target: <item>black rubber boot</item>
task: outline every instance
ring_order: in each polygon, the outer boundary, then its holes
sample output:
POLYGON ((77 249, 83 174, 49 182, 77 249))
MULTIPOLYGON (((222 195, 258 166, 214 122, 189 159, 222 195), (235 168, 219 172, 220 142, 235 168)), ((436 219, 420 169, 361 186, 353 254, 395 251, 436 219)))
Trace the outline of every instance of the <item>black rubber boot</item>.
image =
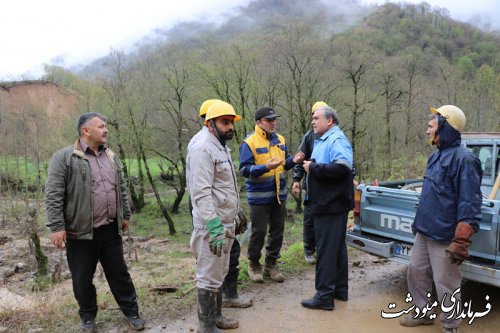
POLYGON ((232 279, 228 279, 229 272, 222 286, 222 307, 227 308, 245 308, 249 307, 253 305, 253 300, 245 298, 238 295, 237 286, 237 279, 236 281, 232 279))
POLYGON ((216 314, 215 323, 218 328, 225 329, 231 329, 238 328, 239 324, 238 320, 231 318, 225 317, 222 313, 222 290, 218 290, 220 291, 217 294, 217 310, 216 314))
POLYGON ((239 272, 239 257, 241 251, 239 241, 235 240, 231 248, 228 272, 225 277, 224 281, 222 285, 222 289, 224 293, 224 296, 231 297, 237 297, 237 287, 239 272))
POLYGON ((227 276, 221 288, 223 292, 223 299, 226 298, 232 298, 237 297, 238 293, 237 292, 237 281, 228 281, 227 276))
POLYGON ((217 313, 217 293, 204 289, 198 289, 198 310, 199 324, 198 333, 224 333, 215 326, 215 320, 217 313))

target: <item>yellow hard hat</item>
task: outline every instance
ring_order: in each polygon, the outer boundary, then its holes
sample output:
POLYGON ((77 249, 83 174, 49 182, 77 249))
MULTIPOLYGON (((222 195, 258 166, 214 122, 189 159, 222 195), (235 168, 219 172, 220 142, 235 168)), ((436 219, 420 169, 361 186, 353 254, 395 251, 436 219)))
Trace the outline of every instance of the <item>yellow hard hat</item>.
POLYGON ((235 116, 234 120, 235 122, 241 119, 241 116, 237 115, 233 107, 228 103, 219 100, 214 103, 208 108, 205 119, 205 124, 207 124, 210 119, 213 119, 222 116, 226 115, 235 116))
POLYGON ((450 125, 455 129, 460 132, 465 128, 466 122, 466 117, 461 109, 453 105, 445 105, 436 109, 431 107, 430 110, 432 113, 437 114, 443 116, 450 125))
POLYGON ((216 99, 207 99, 209 100, 205 100, 202 104, 199 111, 199 116, 200 118, 206 116, 208 109, 211 105, 220 100, 216 99))
POLYGON ((320 107, 324 106, 328 106, 325 102, 321 101, 319 101, 315 103, 312 107, 311 111, 314 113, 314 111, 320 107))

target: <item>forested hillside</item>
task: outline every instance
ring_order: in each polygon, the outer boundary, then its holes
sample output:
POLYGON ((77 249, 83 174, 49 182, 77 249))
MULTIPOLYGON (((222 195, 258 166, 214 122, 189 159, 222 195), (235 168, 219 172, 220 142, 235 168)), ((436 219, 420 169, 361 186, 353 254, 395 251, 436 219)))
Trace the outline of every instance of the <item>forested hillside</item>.
POLYGON ((55 67, 47 67, 45 79, 70 87, 80 93, 82 111, 95 110, 109 115, 112 128, 112 145, 121 147, 122 159, 140 156, 162 156, 175 169, 182 173, 187 142, 201 126, 196 118, 199 105, 207 98, 220 98, 232 104, 245 119, 238 123, 236 139, 231 144, 235 160, 239 143, 254 128, 253 113, 259 106, 270 105, 281 115, 277 130, 287 138, 292 153, 297 149, 301 136, 310 127, 310 108, 314 102, 322 99, 339 111, 341 126, 351 140, 354 148, 359 180, 407 178, 421 176, 430 147, 425 136, 429 106, 437 107, 443 104, 455 104, 463 109, 468 118, 467 131, 499 131, 500 89, 499 85, 500 43, 498 32, 486 32, 450 18, 446 9, 434 8, 427 4, 411 5, 388 4, 375 8, 364 8, 355 1, 282 0, 256 0, 228 19, 215 24, 204 22, 186 22, 168 31, 159 31, 156 37, 145 42, 133 53, 126 54, 117 50, 77 74, 55 67))

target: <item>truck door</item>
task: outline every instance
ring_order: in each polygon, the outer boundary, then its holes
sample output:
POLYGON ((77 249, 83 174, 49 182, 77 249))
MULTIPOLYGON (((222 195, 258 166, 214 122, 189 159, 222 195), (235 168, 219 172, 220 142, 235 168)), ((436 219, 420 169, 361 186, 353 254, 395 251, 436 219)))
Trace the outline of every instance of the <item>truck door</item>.
POLYGON ((472 236, 472 243, 469 255, 474 258, 487 259, 489 262, 500 263, 500 248, 499 240, 500 236, 499 223, 500 201, 494 200, 483 200, 481 212, 482 214, 482 218, 479 231, 472 236))
POLYGON ((413 243, 414 238, 411 227, 414 219, 419 200, 420 193, 413 191, 389 188, 378 186, 366 186, 361 199, 361 207, 364 207, 360 212, 360 226, 361 231, 395 240, 399 240, 408 243, 413 243))
MULTIPOLYGON (((481 207, 482 218, 479 231, 473 235, 470 253, 471 257, 485 259, 491 262, 500 263, 500 244, 499 240, 500 236, 499 219, 500 201, 484 199, 481 207)), ((466 146, 480 161, 483 173, 481 188, 484 198, 487 198, 490 194, 498 173, 499 149, 497 142, 493 142, 482 139, 464 141, 466 146)))

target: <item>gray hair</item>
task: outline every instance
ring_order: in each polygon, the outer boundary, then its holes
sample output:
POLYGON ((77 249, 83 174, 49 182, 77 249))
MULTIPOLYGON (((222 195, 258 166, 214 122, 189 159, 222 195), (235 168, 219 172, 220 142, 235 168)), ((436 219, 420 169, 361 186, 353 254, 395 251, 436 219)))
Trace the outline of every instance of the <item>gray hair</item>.
POLYGON ((105 116, 99 113, 95 112, 90 112, 83 114, 78 118, 77 125, 77 131, 79 136, 81 136, 81 130, 84 125, 90 120, 95 117, 97 117, 102 120, 106 122, 107 121, 105 116))
POLYGON ((429 120, 434 120, 438 121, 439 114, 436 114, 432 113, 428 115, 428 120, 431 121, 429 120))
POLYGON ((333 119, 334 123, 337 125, 339 125, 339 121, 337 111, 334 109, 328 106, 321 106, 317 108, 315 112, 318 111, 323 111, 323 116, 324 114, 325 119, 333 119))

